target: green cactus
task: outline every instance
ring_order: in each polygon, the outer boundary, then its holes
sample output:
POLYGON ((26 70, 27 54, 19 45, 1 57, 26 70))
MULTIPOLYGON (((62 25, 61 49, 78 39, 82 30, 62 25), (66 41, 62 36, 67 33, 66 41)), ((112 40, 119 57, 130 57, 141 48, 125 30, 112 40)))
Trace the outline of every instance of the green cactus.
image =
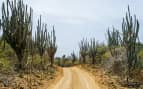
POLYGON ((17 0, 11 1, 7 0, 5 4, 3 1, 2 7, 2 11, 1 28, 3 33, 2 38, 4 41, 5 42, 6 42, 12 47, 16 54, 19 62, 18 67, 18 69, 23 69, 23 65, 24 65, 22 61, 24 60, 24 55, 27 43, 26 41, 29 35, 31 35, 32 29, 32 11, 31 7, 29 12, 28 10, 28 6, 23 3, 23 0, 21 0, 15 1, 17 0))
POLYGON ((37 31, 35 33, 35 44, 39 54, 41 58, 41 64, 40 62, 41 66, 40 65, 41 73, 41 79, 43 79, 43 73, 42 69, 44 69, 44 61, 43 56, 45 52, 46 48, 47 43, 46 45, 47 35, 47 24, 43 23, 42 23, 41 19, 41 15, 40 18, 38 20, 37 31))
POLYGON ((108 47, 112 56, 113 57, 117 57, 116 47, 120 46, 120 42, 121 38, 120 40, 120 34, 118 30, 116 30, 113 26, 113 31, 110 31, 108 28, 107 35, 108 35, 107 39, 108 47))
POLYGON ((80 56, 82 58, 82 62, 85 63, 86 63, 86 57, 88 54, 88 48, 89 44, 88 44, 87 40, 84 39, 80 41, 82 42, 79 43, 80 52, 79 50, 80 56))
POLYGON ((91 39, 89 46, 89 48, 88 53, 90 58, 91 56, 92 60, 92 64, 95 64, 96 60, 95 59, 97 52, 97 45, 96 47, 97 42, 96 44, 95 39, 96 38, 91 39))
POLYGON ((74 51, 71 53, 72 61, 73 65, 74 64, 77 58, 74 51))
POLYGON ((41 15, 39 19, 38 18, 37 32, 35 32, 35 43, 37 47, 38 53, 40 54, 41 60, 41 64, 44 64, 42 63, 43 61, 43 56, 46 49, 46 44, 47 46, 46 42, 47 38, 47 25, 43 23, 42 23, 41 19, 41 15))
POLYGON ((46 43, 47 31, 46 24, 42 24, 41 19, 41 15, 39 19, 38 18, 37 32, 35 34, 35 41, 40 55, 42 57, 44 53, 46 47, 46 43))
POLYGON ((124 19, 123 17, 122 28, 123 35, 122 39, 122 43, 126 50, 127 60, 128 72, 127 83, 128 81, 128 80, 131 76, 131 71, 135 68, 137 61, 137 53, 138 49, 137 51, 137 45, 136 47, 138 37, 139 29, 139 22, 136 17, 135 15, 133 19, 133 16, 131 16, 129 6, 128 9, 128 13, 127 11, 126 16, 124 19))
POLYGON ((54 61, 54 57, 57 50, 57 48, 56 39, 54 26, 53 25, 53 29, 50 34, 49 32, 48 35, 47 40, 46 44, 47 42, 47 47, 46 47, 48 55, 49 55, 51 64, 51 67, 53 67, 54 61))

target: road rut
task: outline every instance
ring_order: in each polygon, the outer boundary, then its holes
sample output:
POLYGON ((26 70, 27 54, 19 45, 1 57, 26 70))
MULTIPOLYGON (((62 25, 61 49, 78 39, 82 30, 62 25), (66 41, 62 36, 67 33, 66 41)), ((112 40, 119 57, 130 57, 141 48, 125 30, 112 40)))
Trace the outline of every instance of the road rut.
POLYGON ((94 80, 93 76, 87 72, 79 68, 75 67, 71 67, 69 68, 63 68, 64 75, 63 76, 51 89, 100 89, 98 86, 98 85, 94 80))

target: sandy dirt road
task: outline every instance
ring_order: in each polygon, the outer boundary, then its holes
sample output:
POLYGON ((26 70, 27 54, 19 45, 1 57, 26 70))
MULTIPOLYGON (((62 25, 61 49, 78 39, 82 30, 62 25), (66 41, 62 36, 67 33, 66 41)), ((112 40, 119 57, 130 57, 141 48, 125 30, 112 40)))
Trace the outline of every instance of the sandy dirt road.
POLYGON ((97 83, 95 83, 94 78, 88 73, 79 68, 75 67, 71 67, 69 68, 63 68, 64 75, 63 76, 56 84, 54 84, 52 88, 49 89, 101 89, 99 88, 97 83))

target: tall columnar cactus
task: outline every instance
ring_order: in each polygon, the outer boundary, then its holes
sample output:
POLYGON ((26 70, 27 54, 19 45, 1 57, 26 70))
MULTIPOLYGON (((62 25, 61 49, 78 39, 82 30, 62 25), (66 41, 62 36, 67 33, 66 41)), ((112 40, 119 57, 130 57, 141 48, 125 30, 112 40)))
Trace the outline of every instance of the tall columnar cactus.
POLYGON ((88 51, 89 57, 93 58, 92 59, 92 64, 95 64, 96 60, 95 59, 97 52, 97 48, 95 40, 95 38, 91 39, 89 47, 89 53, 88 51))
POLYGON ((139 29, 139 23, 137 19, 136 20, 136 16, 134 16, 134 18, 131 16, 129 6, 128 9, 128 13, 127 11, 126 16, 127 17, 123 18, 122 26, 122 30, 123 34, 122 43, 126 50, 127 59, 128 71, 128 75, 127 80, 128 82, 128 78, 131 77, 131 71, 135 68, 137 60, 137 47, 136 45, 138 37, 139 29))
POLYGON ((3 39, 5 43, 6 42, 12 47, 16 54, 19 62, 18 67, 20 69, 24 68, 23 67, 23 62, 22 62, 24 59, 24 55, 27 43, 26 41, 29 35, 31 35, 32 29, 32 11, 31 7, 29 12, 28 7, 28 6, 23 3, 23 0, 17 0, 19 1, 14 0, 14 1, 7 0, 5 4, 3 1, 2 7, 2 11, 1 26, 3 28, 1 28, 3 32, 2 39, 3 39))
POLYGON ((48 34, 47 45, 46 50, 47 48, 47 52, 50 58, 51 66, 52 67, 54 63, 54 57, 57 50, 56 38, 54 26, 53 25, 53 29, 50 34, 49 32, 48 34))
POLYGON ((35 32, 35 43, 36 45, 41 58, 41 65, 42 63, 43 56, 46 48, 47 43, 46 45, 47 35, 47 28, 46 24, 42 23, 41 20, 41 15, 39 19, 38 18, 37 32, 35 32))
POLYGON ((71 53, 72 61, 73 65, 74 64, 77 58, 74 51, 71 53))
POLYGON ((108 28, 107 35, 108 35, 107 40, 108 45, 110 52, 113 57, 117 57, 117 54, 115 48, 116 50, 116 46, 117 48, 120 44, 120 34, 118 30, 116 30, 113 26, 113 31, 110 31, 108 28))
POLYGON ((88 44, 87 40, 83 39, 83 41, 82 39, 79 45, 80 51, 79 50, 80 56, 81 58, 82 56, 82 60, 84 64, 86 61, 86 57, 88 54, 88 48, 89 44, 88 44))

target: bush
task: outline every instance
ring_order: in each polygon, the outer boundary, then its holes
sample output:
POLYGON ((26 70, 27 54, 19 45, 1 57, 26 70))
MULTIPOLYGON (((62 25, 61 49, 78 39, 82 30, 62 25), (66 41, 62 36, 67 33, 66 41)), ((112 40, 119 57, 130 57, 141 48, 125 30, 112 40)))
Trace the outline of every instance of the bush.
POLYGON ((109 51, 106 51, 103 55, 102 57, 104 61, 105 60, 106 60, 110 58, 111 56, 109 51))
POLYGON ((111 68, 112 73, 121 77, 124 77, 126 73, 126 69, 125 71, 126 67, 126 66, 124 62, 125 61, 117 60, 119 61, 114 61, 114 62, 111 68))

